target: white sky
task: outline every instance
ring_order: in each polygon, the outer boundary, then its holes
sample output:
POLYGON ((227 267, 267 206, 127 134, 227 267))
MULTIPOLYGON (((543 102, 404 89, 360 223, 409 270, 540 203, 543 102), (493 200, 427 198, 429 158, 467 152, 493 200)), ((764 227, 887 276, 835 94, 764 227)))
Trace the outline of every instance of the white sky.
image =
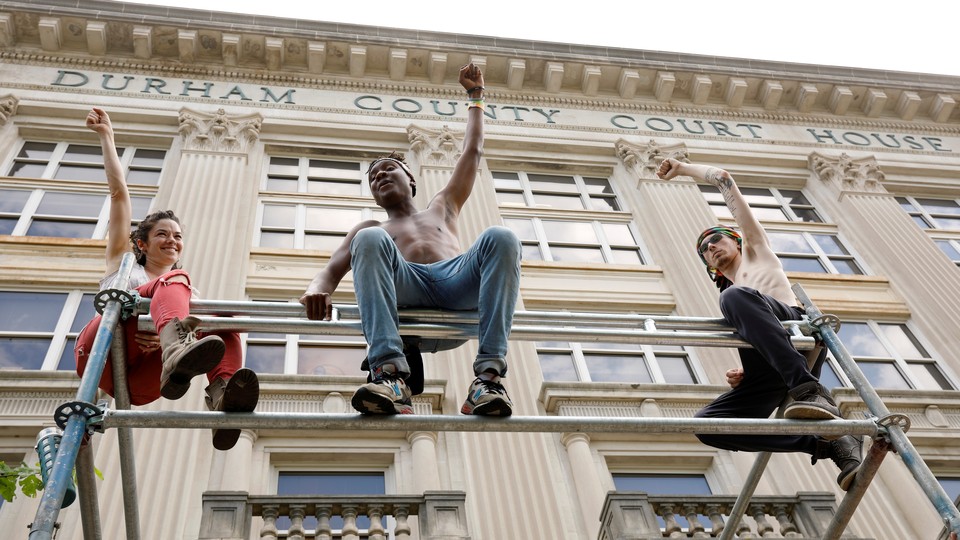
POLYGON ((927 0, 797 0, 663 0, 659 2, 599 0, 571 0, 548 2, 537 0, 410 0, 406 1, 364 0, 207 0, 131 0, 138 3, 266 15, 390 27, 592 45, 817 64, 960 76, 960 46, 955 38, 960 2, 927 0))

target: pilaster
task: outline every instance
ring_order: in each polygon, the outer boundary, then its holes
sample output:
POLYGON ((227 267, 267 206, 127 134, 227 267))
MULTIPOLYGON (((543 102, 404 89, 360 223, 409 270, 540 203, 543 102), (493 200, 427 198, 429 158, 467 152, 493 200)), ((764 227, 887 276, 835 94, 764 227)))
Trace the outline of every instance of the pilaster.
POLYGON ((190 271, 193 283, 205 299, 240 299, 243 294, 243 275, 249 250, 257 199, 258 177, 250 155, 258 155, 258 141, 262 119, 259 114, 228 115, 223 108, 212 114, 182 108, 179 118, 179 132, 182 138, 181 160, 169 199, 169 205, 181 219, 185 238, 184 266, 190 271))
POLYGON ((604 502, 605 494, 594 464, 590 447, 590 436, 584 433, 564 433, 561 437, 561 442, 565 447, 567 451, 582 515, 588 537, 593 538, 599 533, 600 517, 604 502))

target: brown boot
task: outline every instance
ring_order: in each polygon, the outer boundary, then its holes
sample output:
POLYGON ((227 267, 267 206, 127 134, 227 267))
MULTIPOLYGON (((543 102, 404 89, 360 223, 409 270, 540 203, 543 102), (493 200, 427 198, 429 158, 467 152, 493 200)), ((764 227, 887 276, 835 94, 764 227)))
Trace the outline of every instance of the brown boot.
POLYGON ((188 316, 183 319, 173 318, 162 330, 159 335, 162 351, 163 367, 161 377, 161 395, 168 399, 175 400, 181 398, 187 391, 194 376, 207 373, 219 364, 225 351, 224 341, 217 336, 207 336, 199 340, 196 337, 196 329, 199 324, 198 318, 188 316))
MULTIPOLYGON (((226 381, 221 378, 215 379, 206 389, 207 395, 205 399, 207 407, 212 411, 225 412, 253 412, 259 400, 259 382, 255 372, 246 368, 242 368, 226 381)), ((240 429, 213 429, 213 444, 216 449, 225 451, 233 448, 240 436, 240 429)))

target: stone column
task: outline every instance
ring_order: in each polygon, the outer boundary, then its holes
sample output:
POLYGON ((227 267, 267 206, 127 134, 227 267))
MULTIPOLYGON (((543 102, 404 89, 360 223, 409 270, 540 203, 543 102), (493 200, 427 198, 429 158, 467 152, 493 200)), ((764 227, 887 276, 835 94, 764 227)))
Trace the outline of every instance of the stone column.
POLYGON ((590 437, 584 433, 563 433, 560 439, 567 451, 570 465, 583 518, 588 536, 592 538, 597 536, 600 525, 601 512, 604 504, 605 494, 594 463, 590 447, 590 437))
POLYGON ((249 491, 251 487, 251 465, 253 461, 253 447, 258 435, 254 430, 243 429, 235 447, 226 452, 215 452, 214 460, 222 455, 223 465, 223 472, 216 478, 212 478, 208 489, 216 491, 249 491))
POLYGON ((874 156, 856 159, 846 154, 828 155, 815 152, 809 156, 808 164, 816 180, 808 183, 808 190, 817 197, 817 201, 831 217, 873 274, 888 277, 892 288, 901 295, 911 312, 911 319, 921 327, 924 336, 942 356, 960 348, 960 335, 956 331, 956 321, 960 319, 960 273, 926 234, 899 205, 894 195, 888 192, 884 185, 886 176, 874 156))
POLYGON ((184 267, 190 271, 193 284, 206 299, 243 299, 245 273, 257 201, 259 177, 250 165, 249 154, 256 150, 262 119, 261 115, 229 115, 221 108, 214 115, 182 108, 179 118, 179 132, 182 138, 182 154, 169 198, 169 205, 181 219, 185 237, 184 267))
POLYGON ((427 491, 435 491, 441 489, 438 466, 437 443, 437 432, 418 431, 410 433, 408 437, 411 447, 413 469, 414 493, 423 493, 427 491))

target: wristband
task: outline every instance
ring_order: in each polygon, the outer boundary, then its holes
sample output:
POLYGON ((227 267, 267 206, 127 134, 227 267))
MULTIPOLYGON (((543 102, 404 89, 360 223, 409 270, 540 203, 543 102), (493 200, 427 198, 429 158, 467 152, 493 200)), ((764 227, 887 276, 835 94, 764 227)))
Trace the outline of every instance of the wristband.
POLYGON ((468 105, 468 110, 472 108, 480 108, 478 109, 484 110, 485 108, 485 104, 483 100, 470 100, 470 102, 468 105))
POLYGON ((485 87, 481 86, 477 86, 467 90, 467 94, 468 96, 474 92, 478 90, 483 91, 485 87))

